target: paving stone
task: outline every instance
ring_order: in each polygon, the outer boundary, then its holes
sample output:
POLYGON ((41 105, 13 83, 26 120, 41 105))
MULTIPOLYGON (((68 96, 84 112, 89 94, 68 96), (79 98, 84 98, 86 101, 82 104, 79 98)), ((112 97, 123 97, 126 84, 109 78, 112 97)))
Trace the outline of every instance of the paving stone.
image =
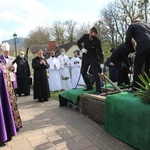
POLYGON ((53 135, 55 136, 48 137, 49 141, 54 142, 58 141, 56 140, 61 140, 63 138, 59 135, 53 135))
POLYGON ((34 140, 30 141, 31 145, 34 147, 41 146, 39 145, 44 145, 46 143, 50 143, 51 144, 51 142, 48 142, 50 141, 46 138, 41 138, 34 140))
POLYGON ((93 143, 92 144, 89 140, 85 139, 82 139, 82 140, 71 143, 68 143, 68 144, 71 149, 72 150, 79 150, 83 149, 94 146, 93 143))
POLYGON ((80 113, 70 108, 66 107, 59 107, 59 102, 51 98, 48 102, 40 103, 36 100, 33 100, 33 95, 25 97, 18 97, 17 101, 20 114, 21 118, 23 122, 23 127, 18 133, 10 142, 6 143, 6 146, 0 148, 0 150, 134 150, 135 148, 119 140, 105 132, 104 127, 99 125, 80 113))

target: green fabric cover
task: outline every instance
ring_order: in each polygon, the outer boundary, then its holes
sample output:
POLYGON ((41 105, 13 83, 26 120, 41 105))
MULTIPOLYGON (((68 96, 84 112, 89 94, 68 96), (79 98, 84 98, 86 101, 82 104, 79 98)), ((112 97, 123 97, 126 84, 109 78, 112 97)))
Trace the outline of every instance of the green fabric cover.
POLYGON ((65 91, 59 94, 60 96, 66 99, 71 101, 75 104, 77 104, 79 94, 80 95, 90 93, 94 93, 95 91, 95 87, 93 90, 87 91, 83 91, 83 88, 76 88, 78 89, 73 89, 65 91))
POLYGON ((116 94, 107 96, 105 103, 105 127, 106 131, 116 137, 133 146, 142 150, 150 150, 150 104, 145 104, 141 102, 139 98, 138 98, 132 93, 123 92, 123 93, 116 94))
MULTIPOLYGON (((131 86, 132 85, 125 85, 123 86, 118 86, 120 89, 125 88, 127 88, 131 86)), ((114 88, 110 83, 106 83, 106 87, 109 88, 114 88)), ((115 85, 117 85, 117 82, 114 82, 115 85)), ((105 85, 104 86, 105 88, 105 85)))

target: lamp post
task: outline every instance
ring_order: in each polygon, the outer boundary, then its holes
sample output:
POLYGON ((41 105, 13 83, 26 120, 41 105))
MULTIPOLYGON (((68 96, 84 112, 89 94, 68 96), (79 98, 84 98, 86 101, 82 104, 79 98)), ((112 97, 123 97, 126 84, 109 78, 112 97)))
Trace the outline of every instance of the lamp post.
POLYGON ((15 43, 15 54, 17 58, 17 47, 16 43, 17 35, 15 32, 13 35, 15 43))

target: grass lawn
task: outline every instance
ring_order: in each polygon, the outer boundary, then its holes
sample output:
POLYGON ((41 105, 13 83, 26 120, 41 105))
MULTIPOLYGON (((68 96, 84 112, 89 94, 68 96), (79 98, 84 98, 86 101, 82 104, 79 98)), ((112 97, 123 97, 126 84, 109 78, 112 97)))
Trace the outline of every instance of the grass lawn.
POLYGON ((50 92, 51 99, 52 98, 56 99, 54 100, 59 100, 59 93, 64 92, 62 91, 59 91, 55 92, 50 92))

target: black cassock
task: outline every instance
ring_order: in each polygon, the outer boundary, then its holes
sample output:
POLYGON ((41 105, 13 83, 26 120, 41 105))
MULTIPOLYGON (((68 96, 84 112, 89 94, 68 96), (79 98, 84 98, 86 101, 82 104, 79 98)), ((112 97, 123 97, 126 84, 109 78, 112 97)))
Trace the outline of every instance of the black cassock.
POLYGON ((16 94, 22 95, 21 94, 29 95, 30 93, 30 85, 29 81, 30 71, 28 61, 27 62, 26 58, 20 58, 19 56, 13 61, 13 65, 15 62, 17 65, 17 69, 16 73, 17 79, 18 88, 16 90, 16 94))
POLYGON ((47 70, 45 70, 49 68, 49 65, 46 60, 47 59, 36 57, 33 59, 32 60, 32 67, 34 70, 34 99, 43 99, 47 100, 50 96, 50 92, 49 88, 47 74, 47 70), (41 66, 40 61, 43 60, 46 62, 46 65, 44 65, 42 64, 41 66))

